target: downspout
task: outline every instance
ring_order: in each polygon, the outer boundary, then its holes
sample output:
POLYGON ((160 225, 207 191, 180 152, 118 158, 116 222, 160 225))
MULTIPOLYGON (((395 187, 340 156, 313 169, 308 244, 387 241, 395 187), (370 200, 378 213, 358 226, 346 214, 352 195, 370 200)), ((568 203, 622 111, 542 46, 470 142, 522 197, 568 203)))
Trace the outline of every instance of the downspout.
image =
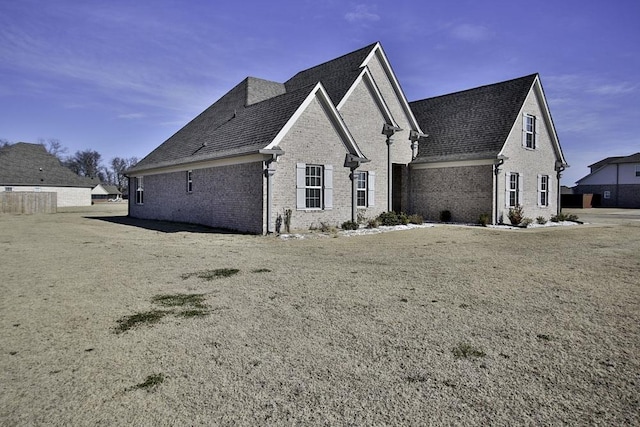
POLYGON ((495 193, 494 197, 495 201, 493 220, 493 225, 498 225, 498 211, 499 207, 498 198, 499 197, 498 184, 499 180, 498 177, 500 170, 500 166, 504 164, 505 160, 509 158, 503 155, 499 155, 497 158, 498 162, 493 164, 494 171, 494 175, 495 179, 494 184, 495 193))
POLYGON ((349 153, 345 155, 344 167, 350 167, 350 172, 349 177, 351 181, 351 193, 352 198, 351 209, 351 221, 355 223, 357 219, 357 175, 356 171, 359 166, 363 163, 369 162, 371 160, 349 153))
POLYGON ((351 219, 352 223, 355 223, 357 218, 357 175, 356 171, 358 166, 354 166, 350 168, 350 170, 351 188, 352 197, 351 210, 351 219))
POLYGON ((403 130, 401 128, 385 123, 381 133, 386 136, 388 168, 387 184, 388 196, 387 211, 391 212, 392 210, 392 167, 391 146, 393 142, 392 137, 395 132, 403 130))
POLYGON ((127 183, 127 209, 128 213, 127 214, 128 217, 131 217, 131 179, 128 175, 124 174, 128 182, 127 183))
POLYGON ((556 215, 559 215, 561 211, 561 184, 560 184, 562 172, 566 169, 566 165, 560 162, 556 162, 556 167, 555 167, 557 175, 557 210, 556 215))
MULTIPOLYGON (((427 138, 429 134, 422 133, 412 129, 409 132, 409 139, 411 142, 412 162, 417 158, 419 151, 419 142, 420 138, 427 138)), ((407 173, 408 177, 408 181, 405 187, 407 192, 408 210, 413 212, 414 206, 412 192, 413 192, 412 175, 410 168, 407 173)))
POLYGON ((267 181, 267 188, 266 219, 266 233, 269 234, 273 232, 271 228, 271 224, 273 196, 273 181, 272 177, 275 173, 275 169, 272 165, 274 159, 270 159, 265 162, 264 175, 267 181))
POLYGON ((273 232, 271 225, 273 198, 273 176, 276 172, 275 165, 279 156, 284 154, 284 151, 276 147, 271 150, 259 150, 259 154, 266 154, 272 157, 264 161, 264 168, 263 173, 267 181, 267 190, 266 213, 266 234, 274 233, 273 232))

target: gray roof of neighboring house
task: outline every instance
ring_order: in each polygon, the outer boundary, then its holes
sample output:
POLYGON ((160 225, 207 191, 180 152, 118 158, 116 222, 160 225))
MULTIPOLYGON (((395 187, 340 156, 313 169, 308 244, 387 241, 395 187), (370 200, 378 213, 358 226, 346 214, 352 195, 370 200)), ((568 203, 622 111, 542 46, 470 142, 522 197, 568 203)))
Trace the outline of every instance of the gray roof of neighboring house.
POLYGON ((102 187, 107 193, 108 194, 114 194, 118 195, 122 194, 118 188, 117 186, 113 185, 104 184, 100 184, 102 187))
POLYGON ((47 152, 44 145, 19 142, 0 149, 0 184, 7 186, 15 185, 36 186, 79 187, 94 187, 100 182, 97 180, 79 176, 61 164, 58 158, 47 152))
POLYGON ((283 84, 255 78, 249 76, 126 172, 133 173, 150 169, 218 158, 252 153, 264 148, 271 142, 306 98, 317 83, 321 82, 332 102, 337 105, 352 85, 361 71, 360 66, 377 43, 375 43, 358 50, 300 72, 283 84))
POLYGON ((417 162, 432 162, 495 158, 502 148, 518 116, 524 102, 538 74, 533 74, 524 77, 441 96, 410 102, 409 104, 421 128, 429 137, 420 141, 417 162))
POLYGON ((634 163, 640 163, 640 152, 627 156, 616 156, 608 157, 589 166, 589 167, 593 173, 598 169, 608 164, 634 163))

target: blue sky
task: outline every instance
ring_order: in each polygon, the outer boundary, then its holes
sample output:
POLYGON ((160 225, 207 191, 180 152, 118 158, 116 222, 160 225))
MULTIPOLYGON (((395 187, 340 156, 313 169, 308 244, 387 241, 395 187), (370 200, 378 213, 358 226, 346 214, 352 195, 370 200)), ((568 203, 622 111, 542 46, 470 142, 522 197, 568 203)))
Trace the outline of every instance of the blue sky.
POLYGON ((636 0, 548 1, 463 1, 445 0, 413 1, 403 0, 366 2, 337 0, 290 1, 120 0, 101 1, 85 0, 0 0, 0 137, 14 142, 56 138, 72 153, 89 148, 101 153, 105 163, 114 157, 143 157, 248 75, 283 82, 297 72, 380 40, 409 101, 440 95, 539 72, 563 150, 571 167, 564 173, 563 184, 570 185, 589 172, 587 166, 607 156, 631 154, 640 151, 640 2, 636 0))

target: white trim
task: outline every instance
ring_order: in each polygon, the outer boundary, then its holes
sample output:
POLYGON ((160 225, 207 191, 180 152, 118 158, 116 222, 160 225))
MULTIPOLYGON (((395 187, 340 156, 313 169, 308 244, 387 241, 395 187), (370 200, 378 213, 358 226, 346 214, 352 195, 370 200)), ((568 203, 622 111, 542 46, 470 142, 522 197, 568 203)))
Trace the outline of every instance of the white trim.
POLYGON ((412 129, 424 134, 417 122, 401 87, 395 75, 380 43, 378 42, 363 61, 360 67, 365 67, 376 54, 382 65, 382 67, 390 81, 393 89, 400 102, 402 108, 412 129))
POLYGON ((187 193, 192 193, 193 191, 193 171, 194 170, 190 169, 186 171, 186 189, 187 193))
MULTIPOLYGON (((541 100, 542 102, 538 104, 549 133, 552 145, 556 154, 557 159, 565 165, 565 167, 569 167, 564 157, 553 122, 540 81, 539 77, 537 74, 533 83, 518 113, 518 117, 522 117, 526 100, 535 89, 536 100, 541 100)), ((507 137, 498 155, 498 156, 503 155, 507 144, 511 138, 513 133, 519 122, 516 120, 513 124, 507 137)))
POLYGON ((471 160, 453 161, 445 162, 423 163, 409 163, 412 170, 429 169, 445 168, 458 167, 478 166, 487 165, 493 165, 496 163, 496 159, 480 159, 476 160, 471 160))
POLYGON ((249 163, 257 162, 261 162, 271 158, 271 155, 259 154, 250 154, 245 155, 216 159, 211 159, 192 162, 171 166, 152 168, 134 172, 127 174, 128 177, 133 178, 138 176, 153 175, 177 172, 184 172, 188 170, 193 170, 249 163))
POLYGON ((316 97, 328 115, 330 120, 335 125, 348 152, 353 153, 363 158, 366 156, 362 153, 337 109, 334 106, 321 82, 316 84, 307 97, 289 119, 285 125, 280 130, 273 140, 264 149, 275 149, 283 139, 316 97))
POLYGON ((347 100, 355 90, 359 83, 363 81, 372 94, 375 101, 386 122, 393 125, 393 126, 400 127, 394 118, 379 89, 374 80, 368 67, 365 67, 339 103, 336 108, 339 112, 347 100))

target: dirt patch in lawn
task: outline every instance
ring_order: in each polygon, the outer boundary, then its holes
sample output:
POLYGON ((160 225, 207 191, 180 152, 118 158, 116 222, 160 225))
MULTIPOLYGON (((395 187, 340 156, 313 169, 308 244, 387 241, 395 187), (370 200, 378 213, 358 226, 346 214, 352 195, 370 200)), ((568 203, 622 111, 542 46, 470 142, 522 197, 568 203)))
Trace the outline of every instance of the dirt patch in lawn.
POLYGON ((109 206, 37 216, 0 216, 0 343, 0 420, 6 425, 216 425, 313 424, 345 425, 492 424, 638 425, 640 369, 640 222, 506 232, 476 227, 435 227, 362 236, 295 240, 206 232, 191 228, 137 227, 135 221, 92 220, 126 214, 126 207, 109 206), (132 327, 113 333, 129 319, 132 327), (155 310, 167 313, 149 319, 155 310))

